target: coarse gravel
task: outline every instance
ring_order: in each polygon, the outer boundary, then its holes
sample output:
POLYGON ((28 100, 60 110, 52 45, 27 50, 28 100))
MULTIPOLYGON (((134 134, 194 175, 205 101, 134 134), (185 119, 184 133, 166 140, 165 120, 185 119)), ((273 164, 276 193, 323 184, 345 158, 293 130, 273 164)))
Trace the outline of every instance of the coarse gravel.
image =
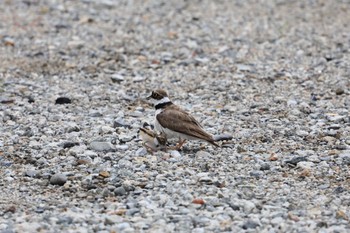
POLYGON ((350 114, 350 1, 228 0, 167 1, 163 0, 87 0, 75 1, 53 0, 2 0, 0 7, 0 232, 194 232, 349 232, 350 202, 350 114), (138 131, 144 122, 153 123, 155 110, 146 97, 157 87, 167 90, 172 100, 193 114, 209 133, 216 134, 231 134, 234 139, 218 148, 198 141, 189 141, 181 151, 147 153, 138 136, 138 131))

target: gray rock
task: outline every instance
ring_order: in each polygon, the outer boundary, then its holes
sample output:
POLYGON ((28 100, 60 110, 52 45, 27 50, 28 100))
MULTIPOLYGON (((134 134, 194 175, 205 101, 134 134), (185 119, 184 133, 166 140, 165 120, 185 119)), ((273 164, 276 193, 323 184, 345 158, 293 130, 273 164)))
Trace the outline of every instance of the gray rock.
POLYGON ((50 184, 55 185, 61 185, 61 186, 65 184, 67 181, 67 176, 63 174, 57 173, 58 174, 53 174, 55 175, 51 176, 50 180, 50 184))
POLYGON ((261 171, 255 170, 256 171, 252 171, 248 174, 250 174, 250 176, 257 178, 259 178, 263 176, 265 174, 261 171))
POLYGON ((138 149, 135 153, 136 156, 143 156, 147 154, 147 150, 143 147, 142 147, 138 149))
POLYGON ((250 229, 254 229, 260 226, 260 223, 250 219, 249 220, 245 222, 242 226, 243 229, 245 230, 250 229))
POLYGON ((115 149, 114 145, 109 142, 101 141, 92 141, 90 144, 90 149, 95 150, 93 151, 107 152, 111 152, 115 151, 115 149))
POLYGON ((119 83, 125 80, 123 76, 120 74, 113 74, 111 77, 112 82, 119 83))
POLYGON ((198 151, 195 155, 196 159, 207 159, 211 157, 211 154, 205 151, 198 151))
POLYGON ((123 219, 121 216, 115 215, 109 215, 105 217, 105 222, 104 220, 105 225, 112 225, 120 223, 123 219))
POLYGON ((310 134, 306 131, 302 130, 298 130, 297 132, 296 130, 296 135, 301 137, 305 137, 309 135, 310 134))
POLYGON ((270 170, 270 164, 268 163, 262 163, 260 166, 260 170, 264 171, 269 170, 270 170))
POLYGON ((182 156, 180 152, 175 150, 171 150, 170 153, 171 157, 177 159, 177 160, 181 158, 182 156))
POLYGON ((27 170, 25 173, 26 176, 36 178, 40 177, 40 172, 35 170, 27 170))
POLYGON ((115 195, 120 196, 126 195, 127 192, 126 191, 124 187, 116 187, 114 191, 115 195))
POLYGON ((308 161, 306 160, 308 159, 304 156, 300 156, 302 157, 295 157, 289 160, 286 160, 285 163, 289 165, 295 166, 300 162, 308 161))
POLYGON ((140 212, 141 211, 137 208, 130 208, 132 209, 128 209, 126 212, 127 217, 128 216, 132 216, 135 215, 135 214, 140 212))
POLYGON ((129 149, 129 146, 125 144, 123 145, 116 145, 115 148, 116 150, 120 150, 125 151, 129 149))
POLYGON ((128 126, 125 121, 122 117, 120 117, 116 119, 113 121, 113 126, 114 128, 123 127, 128 127, 128 126))
POLYGON ((302 161, 298 163, 297 166, 298 168, 305 169, 311 169, 314 165, 314 163, 309 161, 302 161))
POLYGON ((125 134, 120 134, 118 137, 120 141, 124 143, 127 142, 131 141, 133 139, 133 135, 132 135, 129 133, 123 133, 125 134))

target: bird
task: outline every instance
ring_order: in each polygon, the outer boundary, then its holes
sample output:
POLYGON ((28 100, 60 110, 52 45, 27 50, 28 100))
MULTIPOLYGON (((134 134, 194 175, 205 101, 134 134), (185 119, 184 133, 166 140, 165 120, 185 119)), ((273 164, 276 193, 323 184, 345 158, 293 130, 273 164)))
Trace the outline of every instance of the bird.
POLYGON ((153 99, 155 103, 154 106, 156 110, 155 117, 155 121, 154 125, 157 130, 163 134, 164 134, 167 139, 174 138, 178 138, 179 140, 176 148, 180 149, 187 140, 200 140, 205 141, 217 147, 219 146, 215 141, 214 137, 210 134, 204 130, 200 123, 190 114, 177 105, 176 105, 170 100, 166 91, 161 89, 153 90, 151 94, 147 99, 153 99))
POLYGON ((166 149, 166 141, 167 143, 166 137, 162 134, 157 134, 150 125, 146 122, 145 122, 141 128, 139 130, 139 135, 142 141, 143 141, 143 145, 146 149, 147 151, 151 153, 157 151, 161 149, 166 149))

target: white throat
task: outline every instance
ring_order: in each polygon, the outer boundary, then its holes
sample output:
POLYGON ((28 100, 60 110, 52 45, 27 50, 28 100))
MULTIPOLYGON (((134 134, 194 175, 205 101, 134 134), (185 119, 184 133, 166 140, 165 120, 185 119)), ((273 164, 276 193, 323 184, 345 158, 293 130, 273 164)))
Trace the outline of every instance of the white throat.
POLYGON ((171 102, 169 98, 167 97, 165 97, 161 99, 156 101, 155 104, 155 106, 159 104, 161 104, 171 102))

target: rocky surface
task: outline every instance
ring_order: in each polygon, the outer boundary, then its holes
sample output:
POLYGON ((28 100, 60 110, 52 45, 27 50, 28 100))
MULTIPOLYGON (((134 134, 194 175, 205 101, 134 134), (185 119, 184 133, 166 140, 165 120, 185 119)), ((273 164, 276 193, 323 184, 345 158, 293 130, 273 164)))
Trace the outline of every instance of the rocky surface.
POLYGON ((0 5, 0 176, 0 232, 276 232, 349 232, 350 203, 349 188, 350 140, 349 96, 350 76, 350 1, 206 1, 122 1, 102 0, 65 1, 59 0, 35 1, 5 0, 0 5), (225 133, 234 135, 233 142, 218 149, 199 142, 188 142, 183 150, 149 154, 144 150, 136 132, 143 122, 152 122, 154 111, 151 104, 144 99, 153 89, 162 87, 167 90, 174 101, 194 114, 209 132, 216 134, 225 133))

